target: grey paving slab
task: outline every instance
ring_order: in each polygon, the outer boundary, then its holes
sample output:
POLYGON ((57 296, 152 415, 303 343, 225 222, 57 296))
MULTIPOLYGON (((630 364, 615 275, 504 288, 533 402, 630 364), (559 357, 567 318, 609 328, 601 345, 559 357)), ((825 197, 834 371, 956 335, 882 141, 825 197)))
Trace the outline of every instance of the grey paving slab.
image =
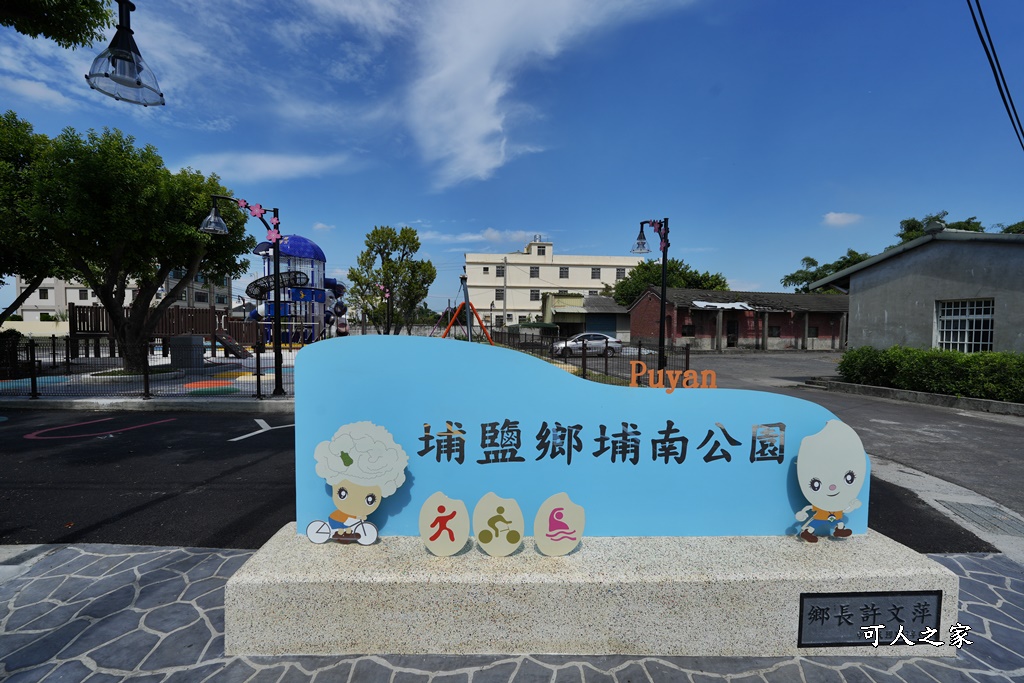
POLYGON ((750 683, 887 683, 977 683, 1024 680, 1024 568, 998 555, 941 555, 934 558, 957 573, 970 589, 964 592, 958 620, 971 628, 955 659, 929 660, 902 649, 897 657, 866 657, 855 647, 848 657, 810 658, 724 658, 537 655, 409 656, 227 657, 223 649, 223 585, 250 555, 250 551, 90 545, 55 547, 23 573, 0 582, 0 681, 157 681, 164 683, 215 681, 303 683, 309 681, 348 681, 394 683, 611 683, 701 683, 723 681, 750 683))

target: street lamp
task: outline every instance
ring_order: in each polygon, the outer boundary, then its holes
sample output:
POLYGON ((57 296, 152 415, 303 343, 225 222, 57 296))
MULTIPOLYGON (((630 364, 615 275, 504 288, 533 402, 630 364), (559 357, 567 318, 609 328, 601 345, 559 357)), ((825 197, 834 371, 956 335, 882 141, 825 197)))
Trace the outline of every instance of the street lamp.
POLYGON ((661 220, 651 220, 641 221, 639 233, 635 244, 631 252, 635 254, 643 254, 650 253, 644 231, 645 225, 650 225, 661 240, 660 247, 662 254, 662 269, 658 350, 658 370, 664 370, 666 365, 665 335, 666 321, 667 275, 667 256, 669 244, 669 220, 667 217, 661 220))
POLYGON ((211 195, 212 205, 210 213, 200 226, 200 231, 209 234, 228 234, 228 229, 217 208, 217 200, 235 201, 240 209, 248 209, 251 215, 260 219, 267 230, 267 241, 272 244, 274 274, 274 290, 273 339, 275 363, 275 387, 272 394, 278 396, 286 394, 283 388, 283 359, 281 345, 281 304, 280 251, 281 234, 278 227, 280 223, 277 208, 270 209, 272 216, 269 222, 262 216, 269 211, 258 204, 249 204, 246 200, 222 195, 211 195))
POLYGON ((97 56, 85 77, 90 87, 117 100, 144 106, 165 104, 164 98, 153 72, 143 59, 135 42, 130 25, 130 13, 136 9, 134 4, 128 0, 117 0, 119 8, 119 20, 115 34, 108 48, 97 56))

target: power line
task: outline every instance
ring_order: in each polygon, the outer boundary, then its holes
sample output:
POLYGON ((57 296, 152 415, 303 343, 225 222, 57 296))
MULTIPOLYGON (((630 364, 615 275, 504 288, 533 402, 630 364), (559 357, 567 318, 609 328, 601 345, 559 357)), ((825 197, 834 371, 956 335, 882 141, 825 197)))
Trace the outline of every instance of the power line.
POLYGON ((981 6, 981 0, 966 0, 968 4, 975 27, 989 63, 1005 108, 1019 143, 1024 151, 1024 130, 1014 104, 999 61, 994 44, 987 26, 981 6))

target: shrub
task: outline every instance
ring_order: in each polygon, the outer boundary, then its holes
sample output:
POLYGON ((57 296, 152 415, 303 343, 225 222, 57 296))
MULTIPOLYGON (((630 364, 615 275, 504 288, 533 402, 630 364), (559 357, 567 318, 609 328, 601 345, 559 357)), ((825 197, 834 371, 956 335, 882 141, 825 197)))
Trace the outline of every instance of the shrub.
POLYGON ((885 350, 863 347, 848 350, 838 364, 839 375, 845 382, 949 395, 1024 403, 1024 354, 996 352, 966 353, 936 349, 922 350, 895 346, 885 350))

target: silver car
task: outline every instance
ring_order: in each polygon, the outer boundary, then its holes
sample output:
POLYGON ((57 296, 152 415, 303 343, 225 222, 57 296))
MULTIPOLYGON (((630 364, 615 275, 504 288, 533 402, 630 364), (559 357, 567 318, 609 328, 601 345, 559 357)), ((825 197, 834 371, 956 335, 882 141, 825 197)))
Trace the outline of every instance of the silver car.
POLYGON ((565 358, 574 355, 582 355, 585 346, 587 355, 605 355, 612 356, 621 353, 623 347, 621 341, 608 335, 600 333, 589 332, 576 335, 566 340, 560 340, 552 345, 552 355, 565 358))

